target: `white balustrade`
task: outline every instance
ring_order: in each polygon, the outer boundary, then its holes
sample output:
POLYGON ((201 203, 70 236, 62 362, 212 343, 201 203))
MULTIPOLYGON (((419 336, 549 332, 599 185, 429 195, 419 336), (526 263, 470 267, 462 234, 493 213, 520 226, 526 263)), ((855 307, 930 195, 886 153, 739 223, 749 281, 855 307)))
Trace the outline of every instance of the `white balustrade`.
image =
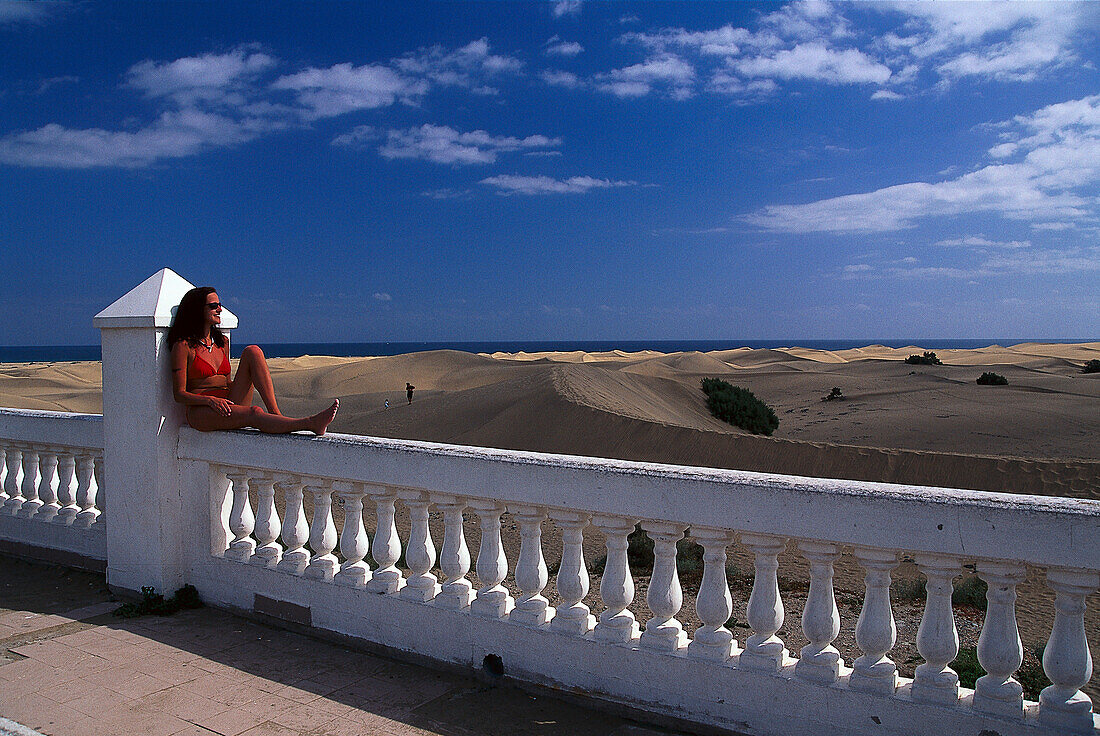
POLYGON ((6 464, 7 448, 5 444, 0 443, 0 509, 2 509, 4 503, 9 497, 5 489, 7 477, 7 468, 6 464))
POLYGON ((788 651, 776 633, 783 626, 784 609, 778 586, 778 556, 786 547, 786 539, 770 535, 743 534, 740 542, 754 554, 754 582, 746 610, 747 623, 754 633, 744 641, 744 650, 739 654, 738 665, 746 669, 776 672, 784 666, 788 656, 788 651))
POLYGON ((303 482, 299 476, 281 476, 275 487, 283 494, 285 503, 285 522, 282 528, 282 539, 284 546, 282 557, 277 566, 278 571, 301 576, 306 570, 312 555, 305 546, 309 540, 309 525, 307 521, 304 506, 303 482))
POLYGON ((1021 719, 1024 714, 1021 684, 1012 677, 1023 662, 1023 650, 1015 617, 1016 586, 1025 579, 1025 568, 1017 564, 994 562, 978 564, 978 574, 987 584, 987 609, 977 647, 978 660, 987 673, 976 681, 973 706, 977 710, 1021 719))
POLYGON ((363 520, 365 485, 358 483, 350 483, 341 487, 337 494, 343 503, 344 517, 339 541, 341 554, 346 558, 334 576, 334 583, 359 588, 364 587, 372 575, 369 565, 364 560, 370 549, 369 538, 365 529, 363 520))
POLYGON ((676 565, 676 544, 684 535, 687 525, 663 522, 643 521, 641 527, 654 541, 654 564, 646 599, 649 608, 653 615, 647 622, 639 640, 640 645, 649 649, 672 652, 687 645, 687 636, 679 620, 675 618, 684 602, 676 565))
POLYGON ((476 570, 480 585, 470 607, 471 613, 484 618, 503 619, 509 615, 514 606, 514 601, 505 587, 501 584, 507 575, 507 561, 501 538, 501 516, 507 508, 501 503, 477 499, 469 501, 469 506, 479 515, 481 532, 481 542, 476 562, 476 570))
POLYGON ((23 518, 32 518, 43 503, 38 499, 38 490, 37 486, 40 461, 40 456, 38 448, 32 445, 24 449, 22 456, 22 470, 23 474, 21 488, 22 502, 16 515, 23 518))
POLYGON ((963 568, 956 557, 945 555, 917 555, 914 560, 927 579, 925 606, 916 637, 917 650, 925 661, 916 668, 910 696, 915 700, 950 705, 956 704, 959 698, 959 676, 949 665, 957 657, 959 650, 959 638, 952 607, 953 579, 962 574, 963 568))
POLYGON ((593 632, 597 641, 624 644, 631 642, 639 637, 640 630, 634 614, 628 609, 635 596, 635 588, 628 561, 628 537, 635 527, 635 520, 609 516, 594 516, 591 523, 605 535, 606 561, 600 585, 600 596, 606 608, 600 615, 593 632))
POLYGON ((551 623, 552 630, 573 635, 583 636, 595 626, 595 619, 588 606, 581 602, 588 593, 590 581, 583 555, 583 530, 589 521, 590 515, 571 511, 552 510, 549 515, 562 531, 563 551, 556 582, 557 591, 562 601, 557 607, 551 623))
POLYGON ((91 528, 98 520, 101 512, 97 505, 98 487, 95 482, 95 457, 89 452, 81 452, 75 459, 77 482, 76 503, 80 510, 77 514, 73 526, 86 529, 91 528))
POLYGON ((45 448, 40 453, 39 473, 40 477, 37 489, 38 498, 40 505, 33 518, 37 520, 49 522, 55 517, 60 509, 57 499, 56 489, 58 460, 57 452, 50 448, 45 448))
POLYGON ((401 544, 395 520, 395 504, 396 494, 390 489, 383 487, 370 487, 368 493, 375 504, 377 524, 372 549, 373 556, 378 566, 367 583, 367 589, 374 593, 385 594, 398 593, 405 584, 402 574, 396 565, 401 556, 401 544))
POLYGON ((337 533, 331 511, 333 489, 329 481, 313 479, 305 486, 304 491, 310 493, 313 501, 313 511, 310 530, 309 543, 313 553, 303 575, 308 578, 330 581, 333 579, 338 562, 337 558, 332 552, 337 543, 337 533))
POLYGON ((0 514, 9 515, 15 515, 24 501, 21 495, 20 474, 23 448, 18 445, 10 445, 7 450, 5 459, 6 471, 3 485, 5 498, 3 505, 0 509, 0 514))
POLYGON ((254 533, 256 548, 248 562, 253 565, 274 569, 281 559, 282 547, 277 541, 281 530, 281 524, 275 504, 275 480, 266 474, 251 480, 251 485, 256 491, 258 499, 254 533))
POLYGON ((730 531, 700 527, 693 527, 690 534, 703 548, 704 571, 696 601, 696 612, 703 625, 697 628, 688 647, 688 654, 698 658, 723 662, 729 659, 737 645, 732 633, 726 626, 733 612, 733 604, 726 575, 727 547, 734 542, 734 534, 730 531))
POLYGON ((548 605, 548 600, 542 593, 548 582, 548 572, 543 553, 541 541, 542 523, 547 517, 546 513, 538 507, 520 505, 508 507, 517 522, 521 538, 521 546, 515 569, 516 584, 522 594, 515 600, 515 607, 510 616, 511 621, 523 625, 536 627, 546 624, 554 617, 555 609, 548 605))
POLYGON ((896 626, 890 602, 890 589, 891 571, 898 565, 898 557, 895 551, 874 548, 858 547, 854 551, 855 559, 864 569, 865 594, 855 631, 857 647, 864 653, 853 662, 853 670, 849 679, 849 687, 856 690, 886 694, 894 694, 898 683, 898 675, 896 663, 887 656, 896 642, 896 626))
POLYGON ((52 519, 56 523, 67 526, 71 526, 75 520, 80 509, 76 502, 75 483, 75 458, 72 451, 64 451, 58 455, 58 462, 57 471, 58 475, 57 498, 59 509, 57 515, 52 519))
POLYGON ((1090 681, 1093 670, 1092 658, 1085 631, 1084 616, 1086 608, 1086 597, 1100 587, 1100 574, 1094 571, 1063 569, 1048 569, 1047 584, 1055 593, 1055 618, 1050 637, 1044 651, 1042 661, 1045 673, 1052 683, 1040 693, 1039 719, 1041 723, 1069 732, 1080 733, 1092 733, 1094 721, 1091 699, 1080 690, 1090 681))
POLYGON ((436 561, 436 551, 429 528, 429 494, 420 491, 402 490, 399 495, 410 511, 411 527, 408 545, 405 550, 406 560, 410 572, 405 585, 400 592, 400 597, 420 602, 432 601, 440 591, 441 587, 438 583, 436 576, 430 572, 436 561))
POLYGON ((470 605, 472 594, 472 584, 465 577, 469 572, 471 564, 470 553, 464 536, 463 512, 467 504, 464 499, 446 494, 431 494, 431 500, 444 514, 444 540, 440 556, 440 568, 443 575, 443 582, 440 592, 433 601, 436 606, 452 609, 464 609, 470 605))
POLYGON ((92 455, 93 465, 93 478, 95 482, 95 491, 94 502, 99 512, 96 517, 96 521, 102 519, 107 513, 107 506, 108 496, 104 491, 104 456, 102 451, 93 451, 92 455))
POLYGON ((831 644, 840 633, 840 619, 833 588, 834 564, 840 553, 839 547, 833 544, 802 541, 797 546, 810 565, 810 581, 808 595, 802 617, 802 629, 809 643, 800 650, 800 657, 795 666, 796 675, 809 680, 830 684, 837 681, 843 662, 837 649, 831 644))
POLYGON ((229 527, 234 536, 224 554, 225 558, 238 562, 247 563, 255 550, 255 543, 251 536, 254 528, 255 520, 249 497, 250 472, 242 469, 232 469, 225 473, 231 484, 232 502, 229 520, 229 527))

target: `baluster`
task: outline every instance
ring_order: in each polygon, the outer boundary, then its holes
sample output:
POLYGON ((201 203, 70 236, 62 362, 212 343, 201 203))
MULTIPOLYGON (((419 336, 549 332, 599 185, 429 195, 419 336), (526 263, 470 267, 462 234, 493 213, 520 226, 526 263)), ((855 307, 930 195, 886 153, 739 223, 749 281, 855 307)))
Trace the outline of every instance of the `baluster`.
POLYGON ((275 569, 281 558, 282 548, 277 540, 281 531, 281 523, 275 505, 275 497, 274 478, 265 476, 254 479, 253 486, 257 490, 258 501, 257 516, 255 524, 254 534, 257 545, 255 551, 249 560, 249 564, 275 569))
POLYGON ((58 455, 56 451, 46 448, 40 452, 40 477, 37 489, 38 498, 41 505, 33 517, 37 520, 47 522, 51 521, 58 513, 60 506, 57 502, 57 496, 55 486, 58 463, 58 455))
POLYGON ((551 622, 551 630, 583 636, 595 626, 595 619, 588 606, 581 602, 588 595, 590 580, 583 556, 583 530, 591 517, 587 514, 569 511, 553 510, 548 515, 562 530, 563 544, 562 558, 556 578, 557 591, 562 601, 557 607, 551 622))
POLYGON ((229 527, 234 537, 224 555, 224 559, 247 563, 255 549, 255 543, 250 536, 254 529, 255 519, 249 497, 250 473, 246 469, 229 470, 226 474, 232 485, 232 503, 229 521, 229 527))
POLYGON ((726 576, 727 547, 734 541, 733 533, 725 530, 692 527, 692 536, 703 548, 704 571, 696 601, 697 615, 704 624, 695 630, 692 642, 688 646, 688 654, 697 658, 724 662, 732 655, 736 642, 726 624, 733 612, 732 601, 726 576))
POLYGON ((96 508, 97 490, 93 483, 94 471, 94 459, 92 454, 88 452, 81 452, 76 459, 76 475, 77 481, 76 502, 80 510, 72 526, 86 529, 95 524, 101 512, 96 508))
POLYGON ((1084 620, 1086 597, 1100 585, 1100 574, 1091 571, 1056 569, 1048 569, 1046 582, 1055 592, 1055 618, 1050 638, 1044 651, 1043 660, 1044 671, 1053 684, 1045 688, 1040 695, 1039 722, 1058 728, 1079 733, 1092 733, 1094 720, 1091 699, 1079 690, 1090 681, 1093 668, 1091 654, 1085 633, 1084 620))
POLYGON ((31 518, 43 504, 38 498, 37 485, 40 461, 40 455, 38 449, 32 445, 23 451, 23 476, 21 490, 23 501, 16 515, 23 518, 31 518))
POLYGON ((409 543, 406 549, 406 560, 410 573, 400 593, 400 597, 421 602, 430 602, 441 590, 435 575, 430 572, 436 560, 436 550, 429 530, 429 499, 427 493, 409 490, 400 492, 399 495, 410 510, 411 525, 409 543))
POLYGON ((401 555, 401 544, 395 521, 395 501, 396 495, 392 490, 376 486, 369 494, 375 503, 377 525, 372 550, 373 556, 379 567, 373 572, 372 578, 367 584, 367 590, 381 594, 397 594, 405 584, 401 571, 395 566, 401 555))
POLYGON ((370 549, 370 541, 365 529, 363 520, 364 498, 366 491, 364 484, 360 483, 342 484, 335 494, 343 501, 344 518, 339 540, 340 550, 345 559, 332 579, 338 584, 359 588, 364 587, 372 575, 369 564, 363 561, 370 549))
POLYGON ((548 570, 546 565, 541 544, 541 524, 547 517, 542 509, 532 506, 517 505, 508 507, 518 523, 521 540, 521 546, 515 569, 516 584, 522 594, 515 600, 515 607, 509 617, 510 621, 528 626, 537 627, 547 623, 554 617, 555 609, 548 605, 548 600, 542 593, 548 582, 548 570))
POLYGON ((96 518, 100 521, 106 518, 108 495, 105 491, 104 480, 104 457, 102 451, 93 453, 93 476, 95 483, 94 502, 99 512, 96 518))
POLYGON ((856 547, 853 554, 865 572, 865 596, 856 627, 856 642, 863 654, 853 662, 853 671, 850 676, 849 687, 859 691, 893 694, 897 686, 897 666, 887 655, 896 642, 896 628, 890 600, 890 573, 898 565, 897 552, 872 548, 856 547))
POLYGON ((73 524, 79 511, 76 501, 75 489, 73 485, 75 470, 75 458, 72 452, 66 451, 58 454, 58 478, 57 495, 59 510, 53 521, 59 524, 68 526, 73 524))
POLYGON ((747 623, 754 633, 745 640, 744 649, 739 656, 738 666, 748 669, 778 672, 784 665, 788 657, 788 651, 776 633, 783 626, 784 610, 778 587, 778 556, 786 547, 786 540, 780 537, 756 534, 742 534, 741 541, 754 555, 754 582, 746 610, 747 623))
POLYGON ((309 538, 309 544, 313 553, 303 575, 308 578, 329 581, 333 580, 338 561, 332 551, 337 543, 337 533, 331 511, 333 489, 329 481, 316 479, 305 486, 305 491, 312 494, 313 504, 313 512, 309 538))
POLYGON ((808 541, 799 543, 798 547, 810 564, 810 583, 808 595, 802 618, 803 631, 809 643, 800 650, 800 657, 795 666, 795 674, 807 680, 831 684, 837 681, 843 662, 838 651, 832 644, 840 632, 840 619, 833 588, 834 564, 840 553, 838 545, 808 541))
POLYGON ((978 660, 987 673, 976 681, 973 706, 977 710, 1006 716, 1023 717, 1022 685, 1012 676, 1023 662, 1023 652, 1015 615, 1016 585, 1024 580, 1025 568, 1021 564, 992 562, 978 565, 978 574, 987 584, 987 609, 977 647, 978 660))
POLYGON ((635 520, 607 516, 594 516, 591 522, 605 535, 606 563, 600 586, 600 596, 606 608, 600 615, 594 630, 595 640, 614 643, 628 643, 639 637, 639 626, 632 612, 627 609, 634 599, 635 591, 627 557, 628 537, 635 527, 635 520))
POLYGON ((276 567, 278 571, 301 576, 308 566, 311 556, 310 552, 305 546, 309 538, 309 527, 304 508, 303 484, 301 478, 291 475, 282 475, 274 487, 284 494, 285 504, 285 522, 282 528, 282 539, 285 549, 279 562, 276 567))
POLYGON ((641 527, 654 540, 654 564, 646 599, 653 616, 648 620, 639 640, 640 646, 663 651, 675 651, 687 645, 687 635, 679 621, 675 617, 680 610, 683 601, 682 590, 676 568, 676 544, 684 535, 687 525, 643 520, 641 527))
POLYGON ((445 528, 444 541, 440 557, 440 565, 444 580, 440 592, 432 602, 439 607, 454 609, 463 609, 470 605, 472 594, 472 585, 465 577, 470 569, 471 560, 464 534, 463 510, 467 507, 465 500, 446 494, 432 494, 431 498, 437 507, 443 511, 445 528))
POLYGON ((475 599, 471 603, 471 613, 486 618, 503 619, 510 613, 514 606, 514 600, 501 584, 507 574, 507 560, 501 541, 501 516, 505 510, 505 506, 492 501, 472 500, 469 504, 479 515, 482 536, 476 563, 476 570, 481 587, 477 591, 475 599))
POLYGON ((957 558, 945 555, 926 554, 915 556, 915 562, 926 577, 926 602, 916 638, 918 651, 925 662, 916 668, 911 694, 913 700, 953 705, 959 701, 959 679, 957 673, 948 666, 958 655, 959 639, 952 608, 953 579, 962 574, 963 570, 957 558))
POLYGON ((7 448, 4 444, 0 444, 0 510, 9 497, 6 491, 7 481, 7 468, 6 464, 7 448))
POLYGON ((6 497, 3 505, 0 509, 0 514, 9 515, 16 515, 23 502, 20 490, 20 480, 19 476, 22 460, 22 448, 16 445, 8 447, 5 460, 6 470, 4 481, 4 493, 6 497))

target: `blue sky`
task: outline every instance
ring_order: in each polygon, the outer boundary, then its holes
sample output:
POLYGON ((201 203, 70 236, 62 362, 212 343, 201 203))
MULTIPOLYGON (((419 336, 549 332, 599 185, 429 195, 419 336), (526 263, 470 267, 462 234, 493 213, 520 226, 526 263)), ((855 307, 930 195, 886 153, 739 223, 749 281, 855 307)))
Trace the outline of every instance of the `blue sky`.
POLYGON ((1085 3, 404 2, 400 3, 0 2, 0 344, 82 344, 98 342, 91 315, 164 265, 198 284, 212 284, 241 319, 240 338, 251 341, 585 340, 954 337, 1095 338, 1100 331, 1100 5, 1085 3))

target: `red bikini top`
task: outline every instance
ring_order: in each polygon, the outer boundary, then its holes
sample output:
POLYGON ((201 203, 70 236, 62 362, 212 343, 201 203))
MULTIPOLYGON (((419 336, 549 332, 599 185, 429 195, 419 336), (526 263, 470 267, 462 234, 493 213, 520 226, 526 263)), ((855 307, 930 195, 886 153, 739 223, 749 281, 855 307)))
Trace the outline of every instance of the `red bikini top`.
POLYGON ((229 375, 231 368, 229 358, 223 349, 223 359, 221 365, 216 369, 209 363, 205 360, 199 358, 197 354, 194 356, 188 369, 188 379, 202 379, 211 377, 215 375, 229 375))

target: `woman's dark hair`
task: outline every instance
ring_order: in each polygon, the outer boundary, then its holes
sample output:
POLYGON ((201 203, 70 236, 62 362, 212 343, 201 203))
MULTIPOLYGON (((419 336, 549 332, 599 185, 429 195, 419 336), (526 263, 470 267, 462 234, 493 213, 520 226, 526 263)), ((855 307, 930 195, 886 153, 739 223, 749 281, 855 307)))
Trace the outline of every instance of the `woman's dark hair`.
MULTIPOLYGON (((167 340, 170 349, 178 342, 186 341, 191 348, 196 347, 199 342, 204 331, 207 296, 216 291, 213 287, 204 286, 193 288, 184 294, 181 300, 168 333, 167 340)), ((226 340, 222 332, 216 327, 211 327, 211 334, 214 344, 220 347, 224 347, 226 340)))

